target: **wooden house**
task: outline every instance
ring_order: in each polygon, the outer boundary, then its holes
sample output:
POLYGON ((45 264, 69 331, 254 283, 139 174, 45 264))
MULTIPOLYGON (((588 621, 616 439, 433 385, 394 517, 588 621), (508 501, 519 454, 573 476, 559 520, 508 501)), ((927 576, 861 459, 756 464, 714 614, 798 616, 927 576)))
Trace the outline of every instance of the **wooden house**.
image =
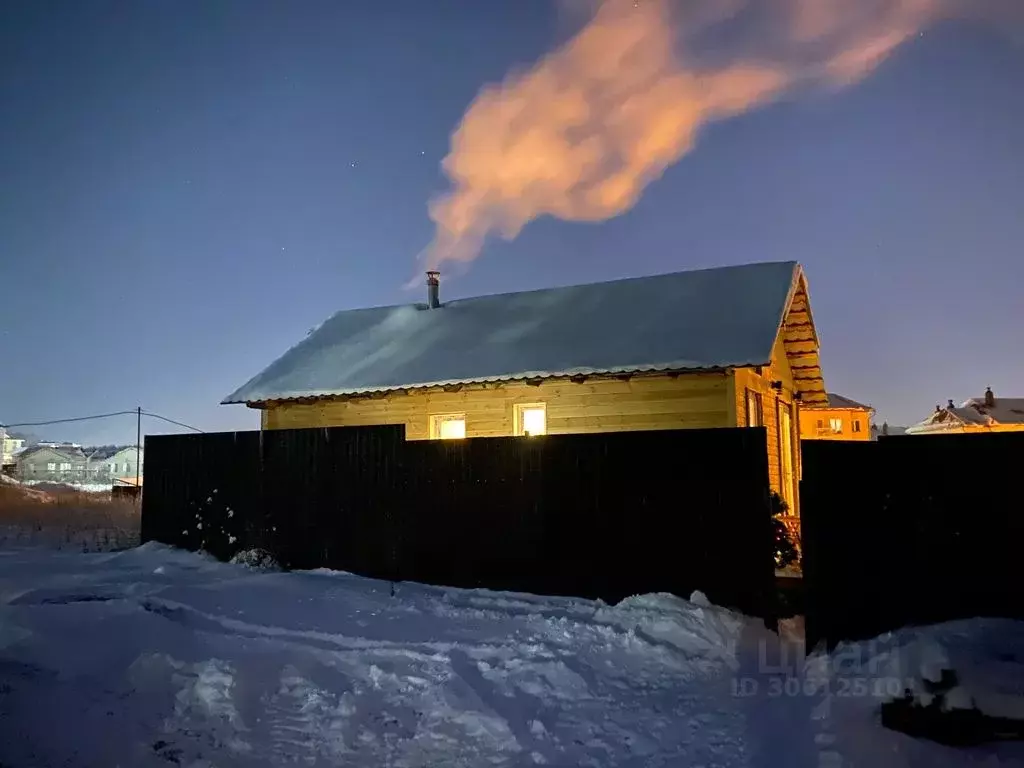
POLYGON ((873 408, 838 394, 828 393, 826 403, 810 405, 800 410, 800 438, 807 439, 868 441, 872 440, 871 419, 874 412, 873 408))
POLYGON ((778 262, 700 270, 582 285, 441 301, 438 272, 428 273, 426 303, 340 311, 275 362, 223 401, 260 409, 262 429, 401 424, 411 440, 611 431, 766 426, 771 482, 796 512, 799 469, 798 406, 827 403, 805 276, 798 263, 778 262))

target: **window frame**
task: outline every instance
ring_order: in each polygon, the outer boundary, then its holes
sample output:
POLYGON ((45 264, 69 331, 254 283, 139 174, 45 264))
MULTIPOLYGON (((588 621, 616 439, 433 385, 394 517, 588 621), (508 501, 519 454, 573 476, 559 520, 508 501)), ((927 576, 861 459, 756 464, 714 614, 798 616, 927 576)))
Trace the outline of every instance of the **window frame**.
POLYGON ((747 387, 745 394, 745 423, 747 427, 765 427, 764 417, 763 398, 762 393, 747 387), (751 423, 751 404, 755 405, 756 419, 757 423, 751 423))
POLYGON ((429 418, 429 434, 431 440, 442 440, 465 439, 467 432, 467 421, 465 412, 453 412, 445 413, 431 414, 429 418), (455 438, 449 437, 442 437, 442 423, 460 421, 463 423, 463 436, 455 438))
POLYGON ((518 403, 514 405, 514 434, 517 436, 528 436, 532 437, 549 434, 548 433, 546 402, 531 402, 529 403, 518 403), (539 410, 543 411, 544 417, 544 432, 527 435, 524 426, 524 411, 539 410))

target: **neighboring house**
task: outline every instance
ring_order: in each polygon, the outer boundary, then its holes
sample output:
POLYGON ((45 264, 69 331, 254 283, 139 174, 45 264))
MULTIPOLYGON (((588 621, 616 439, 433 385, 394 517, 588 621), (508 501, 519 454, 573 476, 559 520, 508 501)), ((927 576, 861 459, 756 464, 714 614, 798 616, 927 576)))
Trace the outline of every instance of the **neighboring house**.
POLYGON ((61 483, 79 483, 88 481, 88 458, 79 446, 55 444, 39 444, 21 452, 15 457, 16 475, 20 480, 61 483))
MULTIPOLYGON (((18 478, 27 481, 63 483, 89 483, 96 484, 111 483, 120 478, 130 478, 134 485, 136 472, 137 454, 135 447, 110 447, 102 449, 85 449, 76 445, 49 443, 42 443, 25 450, 16 457, 15 473, 18 478)), ((144 450, 142 450, 142 460, 144 469, 144 450)))
POLYGON ((800 434, 802 439, 848 440, 871 440, 871 418, 874 411, 871 407, 837 394, 828 393, 828 403, 803 406, 800 410, 800 434))
POLYGON ((759 425, 767 427, 770 480, 797 512, 796 479, 800 473, 796 406, 827 403, 806 280, 800 265, 789 261, 720 268, 440 302, 438 272, 428 273, 427 303, 341 311, 224 401, 260 409, 263 429, 386 424, 403 424, 408 440, 759 425))
POLYGON ((989 387, 983 397, 969 399, 957 408, 951 399, 945 408, 936 405, 935 411, 925 420, 908 428, 907 435, 947 434, 954 433, 981 434, 1004 431, 1024 431, 1024 398, 997 398, 989 387))
POLYGON ((144 449, 137 451, 136 447, 132 446, 118 449, 113 453, 96 462, 97 471, 104 479, 117 480, 129 480, 134 485, 137 469, 140 477, 143 473, 144 465, 144 449))
POLYGON ((13 464, 16 455, 24 448, 25 439, 15 437, 0 427, 0 466, 5 466, 13 464))

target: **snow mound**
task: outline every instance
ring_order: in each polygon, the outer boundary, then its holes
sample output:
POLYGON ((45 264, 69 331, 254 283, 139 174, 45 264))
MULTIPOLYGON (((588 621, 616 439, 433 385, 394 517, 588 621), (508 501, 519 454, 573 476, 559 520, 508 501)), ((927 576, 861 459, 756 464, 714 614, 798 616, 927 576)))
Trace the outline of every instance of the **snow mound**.
POLYGON ((723 661, 731 670, 738 667, 736 652, 741 636, 750 619, 721 607, 713 606, 701 592, 695 592, 698 602, 688 601, 667 593, 660 593, 632 596, 611 607, 598 608, 594 616, 596 621, 619 625, 630 630, 640 637, 666 645, 693 659, 697 669, 697 660, 703 660, 713 666, 723 661))

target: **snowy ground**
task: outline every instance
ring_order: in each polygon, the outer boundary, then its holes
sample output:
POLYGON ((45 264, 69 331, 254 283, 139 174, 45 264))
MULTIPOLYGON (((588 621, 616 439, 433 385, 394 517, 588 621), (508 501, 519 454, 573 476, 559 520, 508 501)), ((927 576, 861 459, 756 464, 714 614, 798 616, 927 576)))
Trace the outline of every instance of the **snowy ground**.
POLYGON ((112 488, 113 482, 98 483, 62 482, 39 481, 23 481, 22 484, 29 487, 41 487, 46 489, 71 490, 86 493, 110 493, 112 488))
POLYGON ((1024 765, 1024 749, 1011 743, 983 750, 957 751, 880 729, 876 712, 881 696, 936 658, 936 647, 955 665, 982 668, 995 659, 1001 679, 1024 667, 1024 624, 976 621, 905 633, 802 662, 800 646, 764 631, 756 622, 717 608, 659 595, 632 598, 614 607, 582 600, 435 588, 411 584, 392 585, 333 572, 273 573, 256 571, 153 545, 114 554, 78 554, 37 549, 0 550, 0 766, 259 766, 292 764, 363 766, 797 766, 913 766, 1024 765))

